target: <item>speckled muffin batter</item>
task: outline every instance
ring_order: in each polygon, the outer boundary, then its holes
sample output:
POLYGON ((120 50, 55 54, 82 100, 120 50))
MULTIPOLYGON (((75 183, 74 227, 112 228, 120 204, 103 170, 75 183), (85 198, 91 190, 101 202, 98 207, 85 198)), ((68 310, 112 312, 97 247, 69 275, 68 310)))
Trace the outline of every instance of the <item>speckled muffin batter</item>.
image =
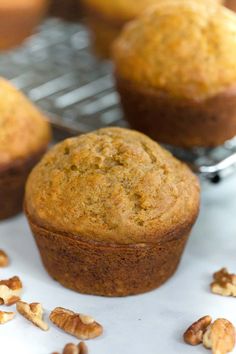
MULTIPOLYGON (((168 0, 151 9, 138 19, 129 24, 124 30, 114 46, 114 58, 118 83, 127 117, 135 127, 142 130, 142 122, 139 127, 134 124, 136 114, 138 120, 155 121, 150 129, 143 129, 147 133, 153 130, 153 137, 165 142, 188 146, 197 145, 216 145, 233 136, 236 132, 236 111, 232 97, 235 93, 236 71, 235 59, 236 55, 236 17, 234 13, 224 7, 213 2, 206 4, 193 1, 185 2, 168 0), (198 136, 206 129, 206 125, 197 126, 195 116, 202 116, 208 112, 212 118, 215 106, 216 124, 211 129, 212 136, 211 141, 205 141, 199 136, 193 137, 186 142, 184 137, 173 139, 174 132, 168 133, 164 124, 154 127, 154 123, 158 123, 160 113, 165 116, 172 114, 174 120, 187 120, 184 116, 194 116, 192 121, 188 119, 198 136), (158 96, 156 100, 155 117, 145 119, 145 112, 153 111, 155 103, 154 95, 158 96), (227 126, 227 119, 230 126, 225 135, 221 136, 222 126, 227 126), (130 112, 140 107, 141 103, 146 106, 139 112, 130 112), (223 113, 220 98, 221 93, 225 108, 223 113), (196 107, 189 108, 191 102, 200 104, 196 107), (224 94, 226 90, 230 90, 226 98, 224 94), (171 112, 167 112, 167 106, 171 107, 171 112), (141 101, 137 107, 134 101, 141 101), (166 110, 161 105, 165 101, 166 110), (216 98, 216 102, 212 102, 212 98, 216 98), (141 99, 142 93, 146 98, 141 99), (157 135, 159 129, 161 136, 157 135), (230 101, 227 106, 227 99, 230 101)), ((183 126, 176 130, 175 125, 176 136, 183 131, 183 126)), ((194 134, 193 130, 188 132, 189 137, 194 134)), ((198 119, 198 123, 204 124, 203 119, 198 119)), ((173 127, 168 118, 168 127, 173 127)))
POLYGON ((0 219, 13 215, 22 208, 22 201, 25 181, 29 172, 34 164, 38 161, 41 156, 46 149, 50 139, 51 134, 49 125, 42 113, 37 110, 22 93, 16 90, 9 82, 4 79, 0 78, 0 219))
POLYGON ((44 263, 50 274, 66 286, 85 293, 108 295, 124 295, 146 291, 159 285, 171 275, 176 267, 189 233, 198 213, 199 203, 199 185, 197 179, 187 167, 149 138, 137 132, 119 128, 107 128, 74 138, 68 139, 54 147, 33 170, 27 183, 25 207, 28 218, 40 250, 44 263), (163 256, 168 263, 169 270, 163 270, 162 257, 157 249, 163 244, 163 256), (130 271, 130 282, 127 277, 127 268, 133 261, 138 269, 130 271), (109 277, 104 284, 104 273, 109 277), (167 245, 172 245, 168 255, 167 245), (152 272, 144 274, 151 266, 152 272), (81 258, 86 252, 86 260, 81 258), (69 266, 73 259, 73 267, 69 266), (148 254, 152 256, 148 261, 148 254), (149 277, 146 283, 145 278, 149 277))

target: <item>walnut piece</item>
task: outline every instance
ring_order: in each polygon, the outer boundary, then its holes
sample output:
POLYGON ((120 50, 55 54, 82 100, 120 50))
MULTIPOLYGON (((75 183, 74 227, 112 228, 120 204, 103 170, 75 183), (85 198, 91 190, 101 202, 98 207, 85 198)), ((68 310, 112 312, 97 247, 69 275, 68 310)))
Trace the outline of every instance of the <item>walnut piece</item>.
POLYGON ((15 317, 15 313, 14 312, 10 312, 0 311, 0 324, 4 324, 11 320, 15 317))
POLYGON ((25 302, 21 301, 18 301, 16 305, 17 311, 24 317, 38 327, 43 330, 46 331, 50 328, 49 327, 47 323, 43 321, 43 309, 41 304, 39 303, 33 303, 29 304, 25 302))
POLYGON ((22 291, 22 283, 19 277, 15 276, 11 278, 6 280, 1 280, 0 283, 0 304, 3 304, 9 306, 14 304, 18 301, 20 300, 20 296, 22 291))
POLYGON ((58 307, 51 312, 50 316, 50 320, 57 326, 66 332, 78 338, 83 340, 90 339, 100 336, 103 332, 103 327, 93 319, 89 316, 82 315, 66 309, 58 307))
POLYGON ((83 342, 81 342, 77 345, 71 344, 71 343, 66 345, 63 351, 63 354, 88 354, 88 349, 85 343, 83 342))
POLYGON ((2 250, 0 250, 0 267, 5 267, 9 265, 9 259, 6 253, 2 250))
POLYGON ((212 322, 212 318, 208 315, 201 318, 197 321, 192 324, 185 332, 183 336, 184 340, 187 344, 193 345, 197 345, 203 342, 203 336, 205 332, 211 323, 212 322))
POLYGON ((211 291, 216 294, 218 294, 224 296, 232 296, 236 297, 236 275, 234 274, 230 274, 226 268, 222 268, 222 269, 215 273, 214 273, 213 277, 214 281, 211 284, 211 291))
POLYGON ((235 329, 231 322, 225 319, 218 319, 212 323, 209 327, 205 333, 203 337, 203 343, 206 348, 211 349, 213 354, 224 354, 228 353, 232 351, 235 345, 235 329))

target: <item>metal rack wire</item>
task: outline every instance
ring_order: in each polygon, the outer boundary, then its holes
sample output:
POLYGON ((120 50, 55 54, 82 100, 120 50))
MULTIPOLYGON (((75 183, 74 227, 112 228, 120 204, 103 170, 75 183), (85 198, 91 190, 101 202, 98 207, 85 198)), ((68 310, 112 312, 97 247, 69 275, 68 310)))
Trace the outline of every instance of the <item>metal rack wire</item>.
MULTIPOLYGON (((119 103, 119 98, 115 90, 112 74, 112 65, 108 62, 102 62, 95 58, 89 49, 89 41, 87 29, 81 24, 69 24, 57 19, 48 19, 41 27, 38 33, 34 35, 22 46, 15 50, 0 55, 0 75, 10 79, 18 88, 22 90, 42 109, 47 112, 50 120, 54 126, 64 131, 82 133, 90 131, 100 127, 111 125, 124 126, 129 125, 123 118, 119 103)), ((217 182, 226 175, 236 170, 236 138, 215 149, 196 149, 189 151, 168 147, 176 155, 189 163, 195 172, 212 181, 217 182)))

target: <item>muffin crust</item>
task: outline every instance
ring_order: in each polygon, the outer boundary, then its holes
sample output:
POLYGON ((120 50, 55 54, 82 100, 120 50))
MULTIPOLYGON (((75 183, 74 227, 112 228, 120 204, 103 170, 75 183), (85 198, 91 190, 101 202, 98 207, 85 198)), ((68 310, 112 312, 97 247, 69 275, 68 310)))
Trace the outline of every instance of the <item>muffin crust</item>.
POLYGON ((198 200, 199 188, 196 178, 185 165, 178 161, 149 138, 137 132, 118 128, 108 128, 74 138, 68 139, 54 147, 43 159, 32 172, 28 181, 26 190, 27 210, 31 217, 39 222, 43 226, 79 235, 82 239, 106 242, 110 241, 125 244, 149 241, 154 242, 164 237, 168 238, 171 234, 171 230, 188 222, 190 214, 195 215, 198 208, 198 200))

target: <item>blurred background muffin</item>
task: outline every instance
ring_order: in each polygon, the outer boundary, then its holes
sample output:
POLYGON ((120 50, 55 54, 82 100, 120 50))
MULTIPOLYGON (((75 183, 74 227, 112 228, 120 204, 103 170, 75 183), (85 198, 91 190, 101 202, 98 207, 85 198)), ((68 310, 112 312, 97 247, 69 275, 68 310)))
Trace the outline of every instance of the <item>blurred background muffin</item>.
POLYGON ((234 11, 236 11, 236 0, 224 0, 224 5, 234 11))
POLYGON ((45 118, 26 98, 23 94, 18 91, 8 82, 0 77, 0 220, 9 217, 19 212, 22 208, 25 182, 29 173, 34 165, 38 162, 41 157, 46 150, 50 139, 50 127, 45 118))
POLYGON ((0 50, 6 50, 16 46, 22 43, 22 41, 32 34, 46 13, 48 8, 48 0, 13 0, 15 1, 7 0, 0 0, 0 50))
POLYGON ((75 21, 81 18, 81 13, 82 13, 80 4, 80 0, 50 0, 50 9, 49 14, 52 16, 58 17, 69 21, 75 21))
POLYGON ((142 16, 130 23, 124 30, 114 46, 114 52, 115 72, 118 88, 126 117, 133 127, 144 132, 156 140, 169 144, 186 147, 201 146, 211 147, 219 145, 236 135, 236 14, 215 2, 178 1, 168 0, 149 10, 142 16))
MULTIPOLYGON (((87 20, 87 23, 90 29, 93 44, 95 51, 95 53, 102 57, 110 57, 111 45, 116 37, 118 36, 121 30, 126 23, 140 15, 149 7, 162 2, 166 2, 166 0, 116 0, 112 1, 102 0, 81 0, 87 20)), ((197 0, 197 1, 209 3, 209 1, 218 2, 223 0, 197 0)), ((193 0, 173 0, 176 1, 188 2, 193 0)))
POLYGON ((26 187, 25 210, 33 233, 40 251, 44 265, 51 276, 65 286, 83 293, 110 296, 123 296, 145 292, 158 287, 170 277, 176 269, 192 227, 197 217, 199 208, 199 184, 197 178, 186 165, 177 160, 168 152, 151 139, 140 133, 126 129, 110 127, 65 140, 52 148, 30 174, 26 187))

